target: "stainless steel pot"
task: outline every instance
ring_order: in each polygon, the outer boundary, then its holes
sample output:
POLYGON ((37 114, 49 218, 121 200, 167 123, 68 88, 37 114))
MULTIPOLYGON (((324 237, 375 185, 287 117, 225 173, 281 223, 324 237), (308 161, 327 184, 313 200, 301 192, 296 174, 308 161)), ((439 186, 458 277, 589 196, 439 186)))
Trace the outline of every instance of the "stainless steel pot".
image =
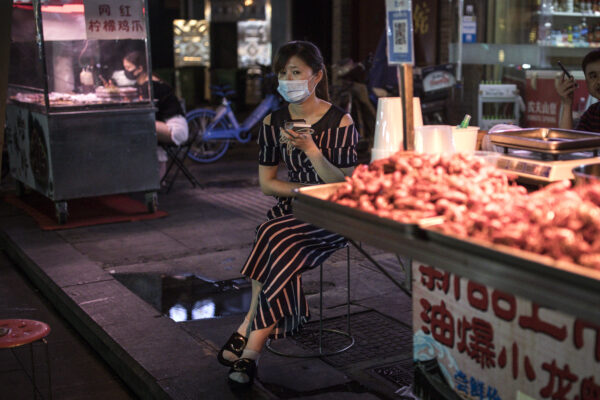
POLYGON ((596 182, 600 181, 600 162, 595 164, 581 165, 576 167, 571 170, 575 178, 575 184, 578 185, 584 184, 592 182, 596 182))

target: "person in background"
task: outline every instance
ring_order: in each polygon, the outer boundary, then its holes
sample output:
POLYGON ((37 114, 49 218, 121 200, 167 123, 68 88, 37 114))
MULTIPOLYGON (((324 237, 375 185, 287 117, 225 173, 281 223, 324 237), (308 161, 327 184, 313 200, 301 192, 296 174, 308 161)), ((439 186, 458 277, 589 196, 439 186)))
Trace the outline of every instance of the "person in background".
MULTIPOLYGON (((172 88, 156 76, 152 76, 153 91, 157 110, 155 120, 157 138, 158 144, 170 144, 179 145, 187 140, 189 132, 187 123, 184 112, 181 105, 172 88)), ((127 54, 123 60, 124 73, 127 79, 134 81, 141 91, 144 98, 149 98, 147 81, 148 83, 149 78, 146 68, 146 62, 145 53, 138 51, 134 51, 127 54)), ((157 155, 159 163, 159 179, 163 177, 168 159, 166 152, 162 147, 157 146, 157 155)))
POLYGON ((320 265, 335 251, 348 245, 345 238, 294 218, 291 205, 295 189, 307 185, 341 182, 352 173, 357 160, 356 145, 359 137, 350 115, 329 102, 327 75, 322 56, 318 48, 310 42, 294 41, 282 46, 275 57, 273 68, 278 77, 278 91, 288 104, 265 117, 259 133, 259 184, 264 194, 277 197, 278 202, 267 214, 268 220, 257 227, 254 245, 241 273, 252 281, 252 299, 247 315, 219 352, 217 358, 220 363, 230 367, 228 379, 233 386, 246 386, 252 384, 256 371, 258 357, 268 338, 280 338, 296 332, 309 318, 309 308, 302 289, 301 273, 320 265), (285 129, 285 120, 304 120, 311 128, 305 131, 285 129), (288 182, 277 177, 280 162, 285 163, 288 173, 288 182))
MULTIPOLYGON (((561 100, 562 109, 559 121, 559 127, 565 129, 573 129, 592 132, 600 132, 600 102, 592 104, 581 116, 576 126, 574 128, 572 110, 575 90, 577 85, 573 77, 568 78, 563 71, 562 79, 557 82, 556 87, 561 100)), ((587 87, 589 94, 595 98, 600 100, 600 48, 587 53, 582 62, 582 69, 584 73, 587 87)))

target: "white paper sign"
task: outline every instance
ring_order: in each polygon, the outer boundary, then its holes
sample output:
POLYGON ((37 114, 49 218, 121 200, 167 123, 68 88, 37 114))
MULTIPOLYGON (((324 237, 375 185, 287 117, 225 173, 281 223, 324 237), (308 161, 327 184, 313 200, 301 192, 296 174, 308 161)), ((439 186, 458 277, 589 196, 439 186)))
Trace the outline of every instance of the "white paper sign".
POLYGON ((127 39, 146 39, 146 21, 144 13, 143 0, 84 0, 84 8, 86 28, 86 35, 87 39, 100 39, 104 40, 127 39))
POLYGON ((436 358, 449 385, 462 399, 501 400, 523 399, 582 400, 595 400, 600 398, 600 325, 540 306, 526 299, 493 288, 413 260, 413 347, 415 360, 423 361, 436 358))

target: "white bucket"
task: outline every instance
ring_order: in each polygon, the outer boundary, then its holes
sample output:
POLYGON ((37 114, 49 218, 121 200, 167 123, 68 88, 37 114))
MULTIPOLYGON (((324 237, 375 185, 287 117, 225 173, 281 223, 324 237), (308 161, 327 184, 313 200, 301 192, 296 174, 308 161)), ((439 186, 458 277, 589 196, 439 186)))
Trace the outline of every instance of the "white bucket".
POLYGON ((467 153, 472 153, 476 150, 479 127, 474 126, 470 126, 466 128, 459 128, 455 126, 452 129, 452 133, 456 152, 467 153))

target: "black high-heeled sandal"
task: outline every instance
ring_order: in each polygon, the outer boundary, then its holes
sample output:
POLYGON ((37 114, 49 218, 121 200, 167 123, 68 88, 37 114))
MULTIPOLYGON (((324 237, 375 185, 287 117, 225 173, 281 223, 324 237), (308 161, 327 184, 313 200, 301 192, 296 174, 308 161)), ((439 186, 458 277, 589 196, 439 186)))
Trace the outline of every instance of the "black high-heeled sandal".
POLYGON ((257 365, 256 361, 251 359, 245 358, 240 358, 233 363, 233 365, 229 371, 228 377, 228 381, 231 386, 235 388, 246 388, 252 385, 257 371, 257 365), (244 374, 248 376, 248 382, 239 382, 234 380, 230 377, 231 373, 239 373, 244 374))
POLYGON ((217 358, 220 363, 225 366, 232 367, 237 360, 231 361, 224 358, 223 355, 224 351, 228 351, 234 354, 238 357, 241 357, 243 351, 247 343, 248 339, 240 334, 237 331, 232 334, 228 340, 219 352, 217 358))

